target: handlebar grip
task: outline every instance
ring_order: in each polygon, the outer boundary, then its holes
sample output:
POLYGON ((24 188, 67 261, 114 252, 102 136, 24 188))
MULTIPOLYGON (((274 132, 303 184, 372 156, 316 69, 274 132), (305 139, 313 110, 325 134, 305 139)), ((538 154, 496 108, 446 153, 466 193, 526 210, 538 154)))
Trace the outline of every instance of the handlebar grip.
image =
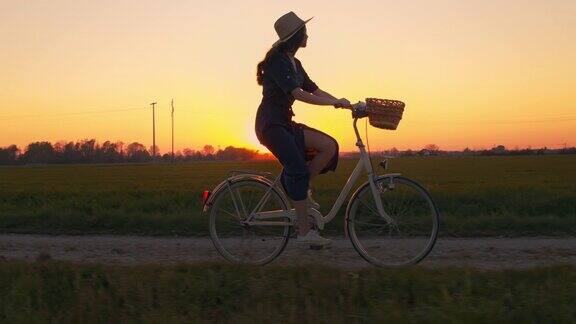
POLYGON ((368 116, 366 109, 367 107, 366 103, 358 101, 360 102, 357 103, 352 105, 352 114, 354 118, 363 118, 368 116))
POLYGON ((365 110, 366 108, 366 103, 364 102, 359 101, 358 103, 354 104, 352 104, 352 109, 357 110, 365 110))

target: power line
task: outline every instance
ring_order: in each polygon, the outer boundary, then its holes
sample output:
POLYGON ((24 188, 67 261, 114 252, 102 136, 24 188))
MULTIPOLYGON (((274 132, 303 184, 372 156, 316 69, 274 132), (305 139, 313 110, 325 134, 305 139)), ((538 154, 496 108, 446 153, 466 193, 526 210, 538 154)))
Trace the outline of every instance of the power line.
MULTIPOLYGON (((7 120, 24 119, 31 118, 54 117, 58 117, 71 116, 92 114, 111 113, 146 110, 150 108, 142 107, 140 108, 114 109, 104 110, 91 111, 79 112, 66 113, 44 114, 37 114, 9 116, 0 116, 0 121, 7 120)), ((206 115, 218 117, 230 117, 229 115, 217 113, 207 112, 183 111, 182 112, 186 114, 201 115, 206 115)))
MULTIPOLYGON (((562 118, 554 118, 550 115, 546 116, 551 118, 538 119, 520 120, 484 121, 455 121, 437 120, 415 121, 405 121, 408 123, 426 125, 437 125, 441 126, 446 125, 471 125, 475 124, 488 125, 511 124, 538 123, 563 122, 576 121, 576 116, 568 114, 559 114, 555 116, 562 118)), ((150 108, 141 107, 137 108, 111 109, 67 113, 45 114, 37 114, 14 116, 0 116, 0 121, 31 118, 54 117, 74 116, 94 114, 113 113, 136 111, 141 111, 150 108)), ((181 113, 186 114, 211 116, 221 119, 226 119, 237 118, 226 114, 208 111, 201 111, 181 110, 181 113)), ((343 118, 333 117, 328 119, 346 120, 350 118, 343 118)))
POLYGON ((478 125, 485 125, 506 124, 510 124, 533 123, 538 123, 555 122, 576 121, 576 117, 572 118, 547 119, 535 120, 528 120, 506 121, 458 121, 454 122, 446 121, 425 121, 423 122, 419 121, 415 121, 409 122, 416 124, 438 124, 439 126, 448 125, 470 125, 474 124, 478 125))
POLYGON ((7 116, 3 118, 0 115, 0 120, 22 119, 25 118, 45 117, 62 116, 67 116, 80 115, 91 114, 108 113, 112 113, 130 111, 143 110, 148 108, 141 107, 141 108, 114 109, 107 110, 89 111, 83 112, 67 113, 45 114, 34 114, 30 115, 12 116, 7 116))

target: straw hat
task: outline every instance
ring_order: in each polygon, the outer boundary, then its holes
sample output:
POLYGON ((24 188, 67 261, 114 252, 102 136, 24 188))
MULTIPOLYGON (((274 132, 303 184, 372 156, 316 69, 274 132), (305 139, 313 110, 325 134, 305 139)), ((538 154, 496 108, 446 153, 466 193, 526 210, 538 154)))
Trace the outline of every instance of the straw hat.
POLYGON ((287 40, 291 37, 303 27, 304 27, 306 23, 312 19, 313 17, 305 21, 299 18, 293 11, 287 13, 281 17, 275 22, 274 27, 279 38, 279 40, 274 43, 273 46, 274 47, 283 42, 287 40))

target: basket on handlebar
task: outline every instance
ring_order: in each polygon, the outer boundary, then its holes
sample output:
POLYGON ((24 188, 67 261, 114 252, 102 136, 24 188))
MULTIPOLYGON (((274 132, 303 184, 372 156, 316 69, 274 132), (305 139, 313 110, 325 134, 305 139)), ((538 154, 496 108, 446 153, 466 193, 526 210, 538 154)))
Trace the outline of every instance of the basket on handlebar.
POLYGON ((385 129, 395 130, 401 120, 405 105, 403 102, 395 100, 372 98, 367 98, 366 103, 367 107, 366 110, 368 114, 370 124, 375 127, 385 129))

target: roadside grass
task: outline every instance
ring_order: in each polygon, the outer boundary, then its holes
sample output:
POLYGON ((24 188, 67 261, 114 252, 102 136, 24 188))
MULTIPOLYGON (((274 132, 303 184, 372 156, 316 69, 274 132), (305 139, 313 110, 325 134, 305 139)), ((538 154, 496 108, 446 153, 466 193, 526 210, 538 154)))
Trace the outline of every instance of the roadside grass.
MULTIPOLYGON (((250 169, 278 172, 278 165, 274 162, 233 163, 229 162, 199 162, 186 164, 71 165, 20 167, 0 167, 0 232, 23 233, 102 233, 164 235, 207 235, 207 218, 201 214, 201 190, 212 188, 224 178, 228 171, 235 169, 250 169)), ((441 236, 471 236, 494 235, 512 236, 529 235, 576 235, 576 156, 553 156, 396 158, 391 161, 389 172, 399 172, 421 183, 430 191, 441 212, 441 236)), ((314 182, 315 198, 327 212, 355 164, 354 160, 342 159, 336 173, 320 177, 314 182)), ((343 207, 338 216, 326 229, 333 233, 343 233, 343 207)))
POLYGON ((166 266, 152 265, 122 267, 118 266, 75 264, 49 261, 42 263, 0 262, 0 322, 11 323, 112 323, 151 322, 174 323, 190 322, 269 323, 365 323, 370 322, 409 323, 573 323, 576 319, 576 268, 572 266, 558 266, 525 270, 485 271, 463 268, 437 268, 371 269, 352 271, 320 267, 255 267, 212 264, 166 266))

